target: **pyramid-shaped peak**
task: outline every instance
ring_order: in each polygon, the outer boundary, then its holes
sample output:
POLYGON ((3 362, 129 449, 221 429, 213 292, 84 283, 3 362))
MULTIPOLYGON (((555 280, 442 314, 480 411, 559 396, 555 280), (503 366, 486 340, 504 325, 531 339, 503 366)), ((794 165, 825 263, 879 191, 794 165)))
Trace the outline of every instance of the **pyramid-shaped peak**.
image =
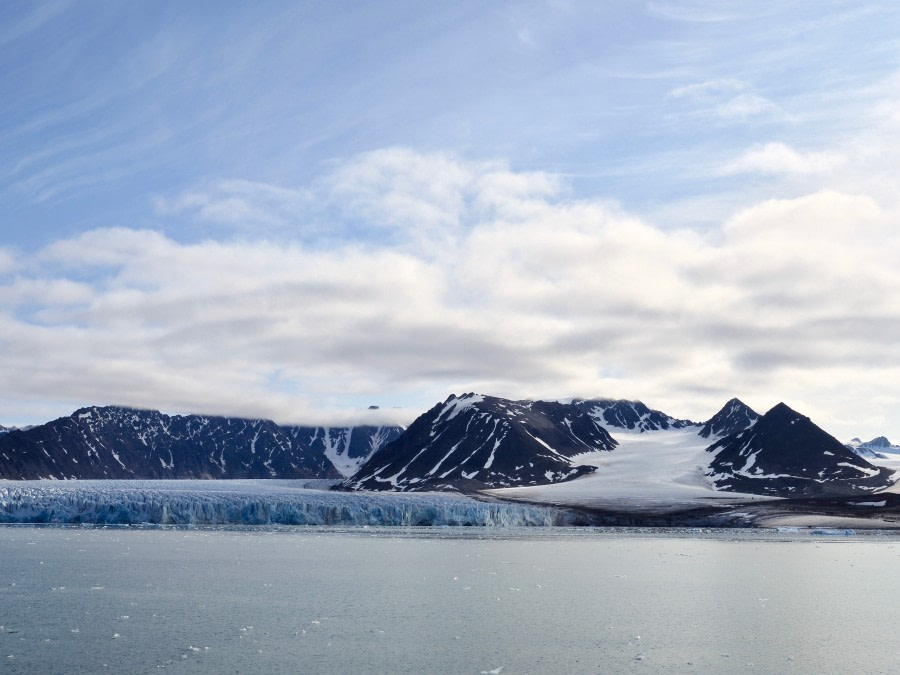
POLYGON ((809 418, 792 409, 788 405, 783 402, 779 402, 763 415, 766 419, 789 420, 803 420, 810 421, 809 418))
POLYGON ((890 485, 892 471, 871 465, 805 416, 779 402, 746 431, 724 437, 707 449, 715 455, 707 475, 713 477, 716 488, 743 492, 789 497, 862 494, 890 485))
POLYGON ((742 431, 753 425, 759 417, 757 413, 737 398, 732 398, 711 418, 707 421, 699 433, 702 437, 707 438, 714 436, 722 437, 742 431))

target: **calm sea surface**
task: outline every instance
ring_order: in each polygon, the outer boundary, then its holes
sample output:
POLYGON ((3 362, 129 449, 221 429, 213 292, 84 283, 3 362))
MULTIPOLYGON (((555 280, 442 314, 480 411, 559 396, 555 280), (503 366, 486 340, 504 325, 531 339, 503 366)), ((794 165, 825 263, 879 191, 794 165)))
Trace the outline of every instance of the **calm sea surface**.
POLYGON ((350 531, 117 529, 0 527, 0 672, 21 673, 267 673, 667 673, 679 672, 900 673, 900 539, 889 537, 818 538, 803 534, 767 539, 756 533, 710 532, 676 536, 639 532, 546 529, 402 530, 395 528, 350 531))

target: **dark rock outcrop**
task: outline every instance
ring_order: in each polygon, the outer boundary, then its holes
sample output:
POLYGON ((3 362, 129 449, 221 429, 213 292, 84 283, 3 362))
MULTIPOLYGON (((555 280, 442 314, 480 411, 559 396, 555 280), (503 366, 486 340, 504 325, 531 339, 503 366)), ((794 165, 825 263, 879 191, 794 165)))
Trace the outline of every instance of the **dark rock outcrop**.
POLYGON ((493 397, 468 394, 458 397, 452 396, 416 419, 400 437, 374 454, 353 477, 341 484, 344 489, 413 491, 436 490, 474 491, 481 488, 547 484, 571 479, 592 471, 593 467, 578 465, 577 456, 582 453, 611 450, 617 444, 590 412, 576 404, 536 401, 511 401, 493 397))
POLYGON ((705 438, 726 436, 740 432, 752 426, 759 418, 758 414, 737 398, 733 398, 725 404, 721 410, 708 420, 698 434, 705 438))
POLYGON ((130 478, 139 479, 237 478, 340 478, 353 472, 368 455, 401 433, 400 427, 365 427, 349 428, 281 427, 271 421, 193 415, 171 416, 159 412, 110 406, 83 408, 68 416, 25 430, 13 430, 0 436, 0 478, 15 479, 55 478, 60 479, 130 478))
POLYGON ((764 415, 750 428, 725 437, 710 446, 708 451, 714 454, 708 474, 717 489, 785 497, 820 497, 865 494, 890 485, 892 471, 872 465, 814 424, 810 419, 796 412, 783 403, 779 403, 764 415))

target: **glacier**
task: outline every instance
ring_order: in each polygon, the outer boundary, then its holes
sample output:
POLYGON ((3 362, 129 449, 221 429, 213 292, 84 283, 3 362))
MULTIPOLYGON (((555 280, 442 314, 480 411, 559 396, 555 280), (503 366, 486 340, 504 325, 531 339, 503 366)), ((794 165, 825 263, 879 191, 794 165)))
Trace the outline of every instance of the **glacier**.
POLYGON ((455 493, 435 493, 333 492, 327 489, 334 481, 248 479, 242 480, 125 480, 20 481, 0 480, 0 523, 8 524, 175 525, 293 525, 333 526, 485 526, 489 527, 562 526, 577 524, 578 515, 563 508, 479 500, 455 493))

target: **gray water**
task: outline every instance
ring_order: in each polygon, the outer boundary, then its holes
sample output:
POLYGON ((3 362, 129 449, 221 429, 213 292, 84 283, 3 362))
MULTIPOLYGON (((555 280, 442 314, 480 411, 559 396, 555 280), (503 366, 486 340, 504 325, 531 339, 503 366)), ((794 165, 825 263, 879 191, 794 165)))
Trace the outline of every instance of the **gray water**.
POLYGON ((518 673, 657 673, 661 672, 888 673, 900 671, 900 542, 891 537, 817 538, 802 533, 773 540, 751 532, 723 532, 686 536, 589 530, 403 529, 323 531, 312 528, 269 531, 0 527, 0 672, 21 673, 293 673, 518 673))

